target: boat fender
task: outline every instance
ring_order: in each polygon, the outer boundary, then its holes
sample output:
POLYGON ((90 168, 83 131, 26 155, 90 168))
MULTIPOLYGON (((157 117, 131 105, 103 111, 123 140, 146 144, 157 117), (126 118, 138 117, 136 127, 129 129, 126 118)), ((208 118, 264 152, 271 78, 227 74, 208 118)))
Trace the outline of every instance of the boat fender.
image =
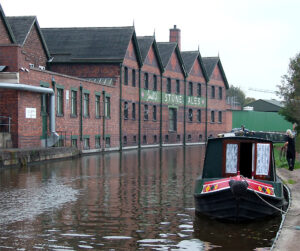
POLYGON ((231 180, 230 179, 229 184, 231 191, 235 197, 236 199, 240 199, 240 197, 245 196, 245 195, 247 191, 248 183, 245 181, 235 180, 231 180))

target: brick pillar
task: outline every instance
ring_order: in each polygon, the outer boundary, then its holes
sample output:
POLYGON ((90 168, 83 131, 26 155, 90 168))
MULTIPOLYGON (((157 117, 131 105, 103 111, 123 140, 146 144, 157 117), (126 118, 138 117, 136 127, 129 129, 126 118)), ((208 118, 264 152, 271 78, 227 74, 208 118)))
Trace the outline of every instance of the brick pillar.
POLYGON ((181 33, 180 29, 177 28, 175 24, 174 27, 175 28, 170 29, 170 37, 169 41, 172 42, 177 42, 178 44, 179 49, 181 50, 181 33))

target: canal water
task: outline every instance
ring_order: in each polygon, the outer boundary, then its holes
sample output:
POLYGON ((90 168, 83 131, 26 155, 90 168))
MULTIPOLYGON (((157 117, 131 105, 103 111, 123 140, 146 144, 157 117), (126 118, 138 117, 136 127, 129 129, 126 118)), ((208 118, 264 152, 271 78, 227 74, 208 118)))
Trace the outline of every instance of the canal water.
POLYGON ((279 217, 265 221, 248 224, 227 224, 202 217, 195 217, 193 191, 196 177, 201 174, 204 155, 204 146, 192 146, 186 148, 178 147, 161 149, 154 149, 132 150, 121 153, 116 152, 97 155, 86 156, 77 159, 49 162, 23 168, 0 169, 0 250, 268 250, 281 222, 279 217))

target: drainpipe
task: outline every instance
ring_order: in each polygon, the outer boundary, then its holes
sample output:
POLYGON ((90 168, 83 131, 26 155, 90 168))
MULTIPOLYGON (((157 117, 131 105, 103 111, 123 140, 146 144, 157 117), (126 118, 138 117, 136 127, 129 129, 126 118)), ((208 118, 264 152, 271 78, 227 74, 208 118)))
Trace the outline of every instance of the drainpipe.
POLYGON ((161 72, 160 85, 160 147, 162 147, 162 141, 163 143, 162 138, 162 111, 163 107, 162 105, 163 99, 162 101, 163 97, 163 94, 162 96, 163 92, 162 87, 163 78, 163 74, 161 72))
POLYGON ((186 76, 184 79, 184 117, 183 115, 184 123, 184 128, 183 141, 183 145, 186 146, 186 76))
POLYGON ((208 83, 206 80, 206 92, 205 96, 206 94, 205 109, 205 142, 207 142, 207 137, 208 123, 207 119, 208 121, 208 83))
POLYGON ((0 88, 7 89, 12 89, 20 91, 26 91, 40 93, 46 94, 50 94, 50 128, 51 134, 49 138, 47 140, 47 147, 50 147, 56 144, 59 139, 59 135, 56 133, 55 124, 55 94, 54 90, 50 88, 40 87, 39 87, 23 84, 3 83, 0 83, 0 88))
POLYGON ((139 105, 138 122, 139 120, 138 125, 138 147, 140 150, 141 146, 141 68, 139 68, 139 84, 138 82, 139 88, 139 100, 138 107, 139 105))
POLYGON ((119 109, 119 139, 120 151, 122 151, 122 67, 123 67, 121 62, 120 67, 120 79, 119 83, 120 87, 120 92, 119 109))
POLYGON ((83 137, 83 87, 84 86, 80 85, 80 133, 79 131, 80 136, 80 140, 82 143, 83 137))
POLYGON ((103 88, 102 94, 103 92, 103 135, 102 139, 103 137, 103 143, 104 141, 103 145, 103 149, 105 149, 105 143, 106 145, 105 140, 105 125, 106 119, 105 110, 106 106, 105 108, 106 104, 105 101, 106 97, 106 93, 104 89, 103 88))

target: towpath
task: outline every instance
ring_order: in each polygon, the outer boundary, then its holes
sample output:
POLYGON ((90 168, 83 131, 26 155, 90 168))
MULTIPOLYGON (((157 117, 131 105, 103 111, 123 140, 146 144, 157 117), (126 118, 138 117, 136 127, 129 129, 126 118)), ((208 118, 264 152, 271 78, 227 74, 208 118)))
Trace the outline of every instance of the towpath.
POLYGON ((290 208, 285 218, 282 228, 279 233, 279 237, 274 244, 272 250, 275 251, 300 251, 300 169, 294 170, 295 171, 290 171, 284 168, 277 168, 277 174, 280 178, 285 181, 290 189, 292 199, 290 208))

